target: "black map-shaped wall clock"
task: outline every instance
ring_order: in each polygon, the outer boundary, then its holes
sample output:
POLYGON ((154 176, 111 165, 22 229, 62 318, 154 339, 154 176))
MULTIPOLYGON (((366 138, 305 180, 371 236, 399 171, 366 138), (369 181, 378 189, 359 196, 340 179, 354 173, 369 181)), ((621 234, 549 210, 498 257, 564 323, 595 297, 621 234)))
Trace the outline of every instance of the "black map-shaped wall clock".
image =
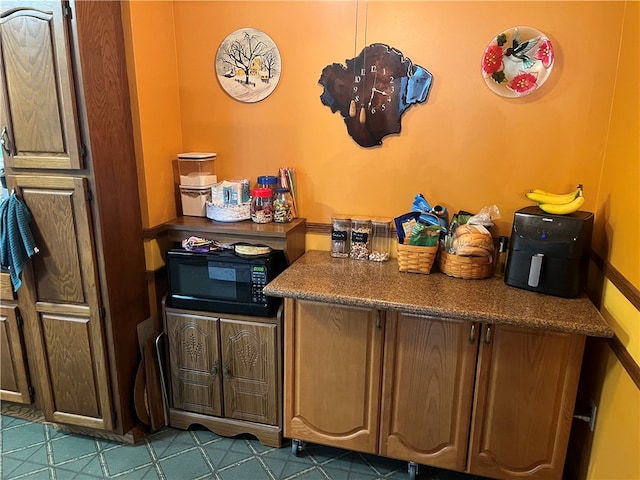
POLYGON ((383 137, 401 132, 401 116, 411 105, 424 102, 427 98, 432 82, 432 74, 422 67, 414 64, 399 51, 385 44, 375 43, 364 48, 357 57, 346 60, 346 66, 336 63, 327 66, 323 69, 319 82, 324 88, 321 98, 322 103, 331 108, 333 114, 338 110, 344 119, 349 134, 361 147, 381 146, 383 137))

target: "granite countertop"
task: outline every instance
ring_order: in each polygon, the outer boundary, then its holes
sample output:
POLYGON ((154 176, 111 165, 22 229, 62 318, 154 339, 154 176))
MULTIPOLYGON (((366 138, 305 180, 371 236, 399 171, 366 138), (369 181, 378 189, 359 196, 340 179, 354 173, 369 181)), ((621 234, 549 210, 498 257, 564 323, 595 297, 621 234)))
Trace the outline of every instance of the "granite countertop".
POLYGON ((613 332, 585 293, 574 299, 561 298, 507 286, 500 277, 477 280, 468 280, 449 277, 439 272, 429 274, 399 273, 397 261, 393 259, 387 262, 376 262, 334 258, 324 251, 308 251, 263 289, 267 295, 402 312, 424 315, 551 330, 597 337, 613 337, 613 332))

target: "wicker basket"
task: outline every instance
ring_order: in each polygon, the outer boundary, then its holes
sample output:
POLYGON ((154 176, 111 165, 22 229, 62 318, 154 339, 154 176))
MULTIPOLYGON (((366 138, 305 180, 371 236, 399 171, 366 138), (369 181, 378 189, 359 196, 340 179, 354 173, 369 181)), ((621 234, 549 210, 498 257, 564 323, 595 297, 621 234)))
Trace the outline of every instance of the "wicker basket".
POLYGON ((206 216, 213 220, 221 222, 236 222, 249 219, 250 217, 250 203, 248 202, 239 204, 217 205, 207 201, 206 204, 206 216))
POLYGON ((493 272, 493 264, 490 257, 483 257, 461 256, 447 253, 445 250, 441 249, 439 262, 440 270, 444 273, 449 276, 466 279, 483 279, 491 276, 493 272))
POLYGON ((435 259, 438 250, 437 246, 430 247, 428 246, 415 246, 411 245, 397 244, 397 258, 400 272, 409 272, 414 273, 429 274, 435 259))

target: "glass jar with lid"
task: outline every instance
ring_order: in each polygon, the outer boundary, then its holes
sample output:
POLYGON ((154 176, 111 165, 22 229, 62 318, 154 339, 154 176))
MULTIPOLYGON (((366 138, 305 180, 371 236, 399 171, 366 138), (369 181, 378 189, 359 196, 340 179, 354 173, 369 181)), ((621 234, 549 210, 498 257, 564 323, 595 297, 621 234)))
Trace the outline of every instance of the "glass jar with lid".
POLYGON ((391 218, 385 217, 373 217, 371 220, 371 235, 369 245, 369 260, 381 262, 388 260, 390 255, 390 234, 391 218))
POLYGON ((257 176, 257 184, 256 188, 269 188, 271 191, 272 198, 274 193, 274 192, 278 185, 278 178, 275 176, 269 175, 257 176))
POLYGON ((331 257, 344 258, 349 257, 350 251, 351 218, 347 215, 337 214, 332 217, 331 246, 331 257))
POLYGON ((250 212, 251 218, 254 223, 270 223, 273 219, 272 190, 269 188, 254 188, 251 192, 251 201, 250 212))
POLYGON ((276 188, 273 199, 273 221, 279 223, 290 223, 293 217, 292 212, 292 202, 293 204, 291 193, 289 188, 276 188))
POLYGON ((371 229, 371 222, 369 217, 363 216, 353 216, 351 219, 351 233, 350 258, 360 260, 367 260, 369 253, 369 244, 371 229))

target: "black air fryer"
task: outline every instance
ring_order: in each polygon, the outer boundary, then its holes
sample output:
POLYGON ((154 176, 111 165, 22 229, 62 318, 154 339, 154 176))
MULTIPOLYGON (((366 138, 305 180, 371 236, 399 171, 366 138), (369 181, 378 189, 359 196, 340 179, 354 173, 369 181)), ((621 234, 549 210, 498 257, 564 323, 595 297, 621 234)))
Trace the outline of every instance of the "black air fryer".
POLYGON ((516 287, 561 297, 573 298, 579 295, 586 284, 594 216, 589 212, 579 211, 566 215, 554 215, 545 213, 535 205, 515 211, 508 258, 504 278, 506 284, 516 287))

